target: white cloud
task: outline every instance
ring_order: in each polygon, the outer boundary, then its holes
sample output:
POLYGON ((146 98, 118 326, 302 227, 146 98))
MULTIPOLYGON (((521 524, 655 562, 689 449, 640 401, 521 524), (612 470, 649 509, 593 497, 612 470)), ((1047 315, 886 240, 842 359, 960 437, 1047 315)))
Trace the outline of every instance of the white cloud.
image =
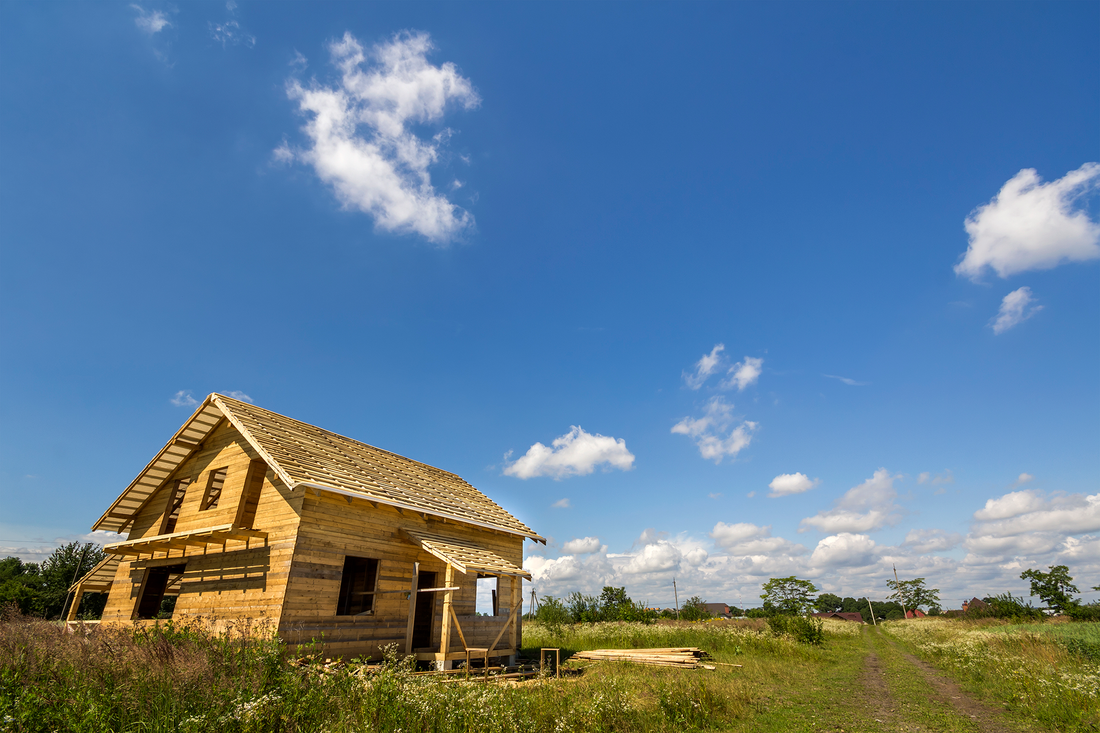
POLYGON ((908 532, 902 546, 918 553, 923 554, 931 552, 946 551, 952 549, 962 541, 962 536, 957 533, 952 533, 937 529, 915 529, 908 532))
POLYGON ((199 403, 192 395, 190 391, 186 390, 180 390, 169 400, 174 405, 180 407, 193 407, 198 405, 199 403))
POLYGON ((720 492, 715 492, 711 493, 708 493, 708 497, 712 499, 718 499, 722 497, 724 495, 720 492))
POLYGON ((1100 494, 1089 495, 1077 494, 1046 496, 1037 490, 1009 492, 997 500, 988 500, 984 508, 974 513, 974 518, 980 522, 973 528, 972 535, 979 536, 1007 537, 1036 532, 1056 532, 1065 534, 1100 531, 1100 494))
POLYGON ((822 376, 828 378, 837 380, 849 386, 866 386, 870 384, 869 382, 862 382, 849 378, 841 376, 827 374, 823 374, 822 376))
POLYGON ((1084 209, 1075 207, 1076 201, 1097 186, 1100 176, 1100 164, 1089 163, 1055 181, 1043 184, 1035 169, 1023 169, 1007 182, 992 201, 975 209, 966 219, 965 227, 969 237, 969 248, 955 269, 957 274, 977 279, 988 266, 1003 278, 1025 271, 1050 269, 1064 262, 1079 262, 1100 258, 1100 225, 1092 221, 1084 209))
POLYGON ((568 509, 572 506, 569 498, 565 497, 565 498, 560 499, 552 504, 552 508, 568 509))
POLYGON ((1019 475, 1018 479, 1014 482, 1013 486, 1020 486, 1030 482, 1034 480, 1034 476, 1024 472, 1019 475))
POLYGON ((818 544, 810 558, 811 565, 822 567, 857 567, 869 565, 877 560, 878 551, 875 542, 867 536, 862 534, 841 533, 836 535, 823 538, 818 544))
POLYGON ((550 476, 557 479, 589 474, 602 464, 606 470, 612 468, 628 471, 632 469, 635 456, 626 449, 625 440, 586 432, 580 426, 572 426, 569 432, 555 439, 550 448, 538 442, 531 446, 525 455, 513 462, 505 465, 504 474, 524 479, 542 476, 550 476))
POLYGON ((288 97, 298 102, 300 111, 310 118, 302 129, 310 143, 308 149, 294 150, 284 144, 275 151, 276 159, 295 159, 311 165, 320 179, 331 186, 344 207, 358 209, 373 217, 377 228, 389 232, 417 234, 436 244, 445 245, 473 226, 473 217, 434 189, 428 169, 439 161, 441 148, 450 130, 425 140, 409 130, 412 125, 438 123, 449 106, 476 108, 481 101, 469 80, 461 76, 452 62, 434 66, 426 58, 433 48, 429 34, 404 32, 366 52, 350 32, 329 46, 332 62, 341 72, 341 80, 335 88, 313 83, 307 88, 294 78, 288 84, 288 97))
POLYGON ((769 487, 771 491, 768 495, 772 498, 794 494, 803 493, 815 487, 820 483, 819 479, 810 479, 805 475, 801 473, 783 474, 777 476, 770 482, 769 487))
POLYGON ((209 28, 212 38, 224 47, 231 45, 238 45, 250 48, 254 47, 256 43, 256 37, 242 29, 238 21, 232 19, 220 24, 211 22, 209 28))
POLYGON ((568 541, 563 545, 562 550, 564 553, 574 555, 589 554, 600 551, 602 546, 601 543, 597 537, 585 537, 581 539, 575 539, 568 541))
POLYGON ((763 359, 745 356, 743 361, 736 363, 729 370, 727 379, 722 382, 721 388, 726 389, 735 388, 740 391, 757 382, 762 372, 763 359))
POLYGON ((806 548, 780 537, 772 537, 771 526, 760 526, 750 523, 739 523, 729 524, 718 522, 710 534, 716 545, 725 549, 733 555, 746 556, 789 555, 798 555, 806 552, 806 548))
POLYGON ((953 472, 949 469, 942 473, 933 475, 929 472, 923 472, 918 475, 917 484, 930 484, 935 486, 954 483, 953 472))
POLYGON ((154 35, 167 27, 171 27, 172 24, 166 15, 160 11, 148 11, 139 5, 131 3, 130 7, 138 13, 135 22, 136 26, 143 32, 149 35, 154 35))
POLYGON ((232 391, 228 391, 221 393, 229 397, 243 402, 254 403, 254 400, 247 394, 241 391, 234 390, 232 391))
POLYGON ((1040 310, 1042 310, 1042 306, 1034 305, 1035 300, 1032 296, 1030 287, 1024 286, 1006 295, 1003 299, 997 315, 990 324, 995 334, 1000 334, 1026 320, 1040 310))
POLYGON ((718 369, 722 360, 721 353, 725 347, 720 343, 715 345, 709 354, 704 354, 696 364, 694 373, 683 372, 682 376, 687 386, 693 390, 698 390, 710 376, 714 374, 718 369))
POLYGON ((901 476, 891 476, 885 468, 880 468, 869 479, 845 493, 831 510, 819 512, 816 516, 802 519, 799 532, 811 527, 830 534, 852 533, 873 531, 900 521, 900 508, 894 502, 897 495, 892 483, 901 476))
POLYGON ((731 429, 728 434, 724 434, 734 421, 732 410, 735 406, 725 402, 720 394, 708 400, 704 415, 699 418, 685 417, 671 428, 671 433, 687 435, 695 440, 701 455, 708 460, 713 460, 719 464, 724 457, 733 457, 750 444, 753 434, 758 428, 758 423, 750 421, 743 421, 731 429))

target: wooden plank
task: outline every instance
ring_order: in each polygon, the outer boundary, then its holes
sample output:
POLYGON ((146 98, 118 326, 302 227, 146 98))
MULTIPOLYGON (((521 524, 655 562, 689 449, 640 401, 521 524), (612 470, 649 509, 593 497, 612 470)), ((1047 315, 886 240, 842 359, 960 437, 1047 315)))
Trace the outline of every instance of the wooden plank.
POLYGON ((414 562, 412 576, 409 601, 407 627, 405 643, 405 655, 412 654, 412 641, 414 626, 415 614, 419 575, 419 562, 414 562))
MULTIPOLYGON (((451 611, 453 591, 444 592, 442 625, 440 641, 440 652, 446 653, 450 651, 450 631, 451 611)), ((453 585, 454 579, 454 567, 448 564, 445 571, 445 586, 449 586, 453 585)))

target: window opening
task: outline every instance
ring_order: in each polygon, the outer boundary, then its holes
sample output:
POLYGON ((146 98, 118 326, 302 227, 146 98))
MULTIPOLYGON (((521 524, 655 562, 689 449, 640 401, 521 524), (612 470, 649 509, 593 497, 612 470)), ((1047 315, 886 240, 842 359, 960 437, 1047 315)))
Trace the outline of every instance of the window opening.
POLYGON ((497 576, 479 575, 476 582, 477 590, 475 608, 475 613, 480 616, 493 616, 497 615, 498 602, 498 581, 497 576))
POLYGON ((181 507, 190 481, 189 479, 182 479, 175 482, 169 502, 164 523, 161 534, 170 534, 175 531, 176 525, 181 507))
POLYGON ((210 472, 200 511, 217 508, 218 504, 227 473, 227 468, 222 468, 210 472))
POLYGON ((180 587, 185 565, 176 565, 152 567, 147 569, 135 616, 139 619, 171 618, 180 587))
POLYGON ((342 616, 368 614, 373 612, 374 604, 374 595, 378 571, 378 560, 358 557, 347 556, 344 563, 337 613, 342 616))
POLYGON ((263 460, 253 460, 249 466, 235 524, 242 527, 252 529, 254 524, 264 480, 268 465, 263 460))

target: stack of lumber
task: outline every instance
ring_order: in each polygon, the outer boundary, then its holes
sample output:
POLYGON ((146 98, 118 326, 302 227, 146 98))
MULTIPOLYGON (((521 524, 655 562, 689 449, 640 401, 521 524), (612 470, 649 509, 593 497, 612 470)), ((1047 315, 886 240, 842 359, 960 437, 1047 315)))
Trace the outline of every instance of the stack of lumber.
POLYGON ((640 664, 656 666, 668 666, 688 669, 703 668, 714 669, 714 667, 703 664, 704 658, 708 656, 705 651, 698 648, 686 647, 677 648, 619 649, 606 649, 578 652, 572 656, 572 660, 603 661, 628 661, 640 664))

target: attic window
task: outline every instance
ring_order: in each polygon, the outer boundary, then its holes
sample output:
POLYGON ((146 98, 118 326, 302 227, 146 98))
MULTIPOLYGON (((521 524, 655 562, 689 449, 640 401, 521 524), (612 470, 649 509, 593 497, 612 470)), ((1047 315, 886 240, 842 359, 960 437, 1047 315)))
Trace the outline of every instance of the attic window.
POLYGON ((362 615, 373 613, 373 603, 378 571, 379 560, 347 556, 344 563, 338 606, 336 614, 340 616, 362 615))
POLYGON ((179 514, 190 480, 188 479, 182 479, 176 481, 169 501, 169 505, 164 524, 161 534, 170 534, 174 532, 179 514))
POLYGON ((222 468, 210 472, 208 479, 206 488, 200 510, 203 511, 216 508, 218 504, 227 473, 227 468, 222 468))

